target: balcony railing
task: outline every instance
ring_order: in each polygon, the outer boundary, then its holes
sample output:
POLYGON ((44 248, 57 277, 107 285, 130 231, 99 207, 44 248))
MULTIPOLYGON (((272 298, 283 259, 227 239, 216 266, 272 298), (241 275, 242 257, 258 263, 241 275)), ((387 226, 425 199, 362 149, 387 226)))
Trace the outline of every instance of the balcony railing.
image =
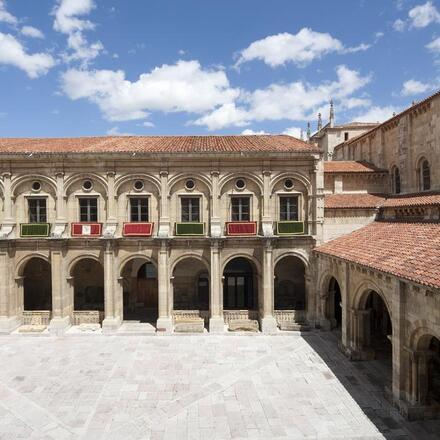
POLYGON ((278 222, 277 223, 277 228, 276 226, 277 235, 291 235, 304 234, 304 222, 300 221, 280 221, 278 222))
POLYGON ((176 223, 175 228, 175 235, 178 236, 203 236, 205 233, 205 227, 204 223, 194 222, 179 222, 181 223, 176 223))
POLYGON ((102 232, 102 223, 90 222, 77 222, 71 224, 71 237, 96 237, 101 236, 102 232))
POLYGON ((238 222, 226 222, 226 234, 229 236, 255 236, 257 233, 257 222, 245 221, 247 222, 242 221, 238 222))
POLYGON ((149 237, 152 235, 153 229, 154 224, 150 222, 125 222, 123 225, 123 236, 130 237, 130 236, 139 237, 149 237))
POLYGON ((20 237, 45 237, 49 236, 50 228, 50 223, 21 223, 20 226, 20 237))

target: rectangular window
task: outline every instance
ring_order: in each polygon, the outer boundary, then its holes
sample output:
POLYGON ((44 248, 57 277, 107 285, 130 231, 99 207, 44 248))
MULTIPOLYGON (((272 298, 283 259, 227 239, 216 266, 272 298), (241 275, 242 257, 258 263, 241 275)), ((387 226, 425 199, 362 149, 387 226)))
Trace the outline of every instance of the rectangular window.
POLYGON ((280 196, 280 221, 298 221, 298 196, 280 196))
POLYGON ((235 222, 236 221, 250 221, 250 197, 233 197, 231 201, 231 221, 235 222))
POLYGON ((349 138, 349 134, 350 133, 346 132, 344 134, 344 139, 346 142, 349 138))
POLYGON ((181 197, 181 222, 200 222, 200 197, 181 197))
POLYGON ((47 221, 46 198, 28 198, 29 221, 31 223, 46 223, 47 221))
POLYGON ((80 222, 98 222, 97 202, 98 202, 97 198, 79 198, 80 216, 80 222))
POLYGON ((147 196, 142 198, 130 198, 130 222, 148 222, 148 200, 147 196))

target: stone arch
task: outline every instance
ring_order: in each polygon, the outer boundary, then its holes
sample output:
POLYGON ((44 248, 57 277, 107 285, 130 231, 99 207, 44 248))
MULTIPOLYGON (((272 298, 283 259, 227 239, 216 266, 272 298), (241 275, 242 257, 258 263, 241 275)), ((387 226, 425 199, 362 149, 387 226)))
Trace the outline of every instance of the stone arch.
POLYGON ((156 269, 158 268, 157 261, 154 259, 145 255, 141 254, 131 254, 127 256, 120 262, 118 269, 118 273, 120 277, 125 267, 131 260, 135 260, 137 259, 142 260, 146 263, 152 263, 156 269))
POLYGON ((126 174, 115 179, 115 193, 118 194, 120 189, 125 183, 136 180, 144 180, 152 184, 159 194, 161 189, 160 184, 160 180, 156 177, 151 174, 145 173, 138 173, 134 174, 126 174))
POLYGON ((339 286, 343 286, 339 280, 339 273, 337 276, 334 271, 329 270, 325 270, 321 276, 320 276, 317 284, 318 286, 320 296, 325 296, 329 289, 329 285, 331 281, 333 277, 337 282, 339 286))
POLYGON ((307 191, 307 193, 311 193, 312 185, 310 179, 306 176, 301 173, 297 172, 293 171, 295 172, 287 172, 279 174, 272 179, 271 180, 270 190, 271 194, 272 194, 276 185, 282 180, 288 178, 299 181, 305 187, 307 191))
POLYGON ((230 173, 226 175, 219 179, 219 194, 222 194, 223 192, 224 187, 231 181, 240 177, 243 177, 248 179, 254 183, 258 188, 260 194, 263 194, 263 182, 261 178, 251 173, 247 172, 244 172, 240 173, 230 173))
POLYGON ((108 196, 108 191, 107 180, 103 177, 98 174, 94 173, 82 173, 78 174, 74 174, 65 180, 64 189, 64 195, 65 197, 69 195, 69 192, 73 185, 79 181, 85 179, 89 179, 98 182, 102 188, 106 197, 108 196))
POLYGON ((173 273, 175 268, 181 261, 186 259, 191 258, 198 260, 202 262, 206 268, 209 274, 210 272, 210 262, 203 256, 199 254, 193 252, 189 252, 185 254, 178 257, 174 259, 171 265, 171 269, 170 271, 171 275, 173 273))
POLYGON ((197 181, 198 180, 204 184, 205 188, 208 192, 208 194, 211 194, 211 182, 209 178, 203 174, 195 172, 193 173, 187 172, 189 173, 180 173, 175 175, 169 179, 168 184, 170 195, 173 191, 173 188, 180 182, 186 179, 191 178, 197 181))
POLYGON ((253 255, 242 252, 235 254, 227 257, 223 262, 222 267, 222 273, 223 273, 226 267, 229 262, 236 258, 242 258, 250 260, 253 264, 257 272, 257 275, 260 276, 262 275, 262 268, 261 264, 258 259, 254 256, 253 255))
POLYGON ((208 311, 210 302, 209 290, 210 286, 209 278, 210 270, 209 266, 204 258, 198 255, 189 254, 180 257, 174 261, 171 272, 172 276, 173 310, 200 310, 208 311), (200 280, 203 279, 208 281, 203 283, 202 290, 200 280))
POLYGON ((50 264, 51 264, 51 262, 50 257, 42 253, 32 253, 34 254, 27 255, 19 260, 16 264, 16 272, 15 276, 16 278, 24 276, 23 275, 24 269, 26 265, 29 261, 30 260, 34 258, 38 258, 43 260, 50 264))
POLYGON ((426 336, 430 336, 435 337, 440 340, 440 332, 435 331, 429 324, 426 320, 417 320, 412 326, 412 328, 409 334, 408 342, 409 347, 414 350, 426 349, 426 336))
POLYGON ((298 310, 305 311, 307 303, 306 286, 306 282, 305 278, 306 272, 306 266, 303 259, 293 253, 288 253, 277 259, 274 265, 274 306, 276 310, 298 310))
POLYGON ((102 265, 103 263, 99 255, 98 255, 91 253, 86 253, 77 256, 70 260, 68 264, 68 269, 67 274, 68 272, 69 276, 73 276, 73 270, 76 264, 81 260, 86 259, 90 259, 94 260, 102 265))
POLYGON ((361 310, 365 309, 366 302, 371 291, 372 291, 378 294, 386 306, 389 315, 392 322, 393 320, 392 309, 386 297, 380 288, 376 283, 371 280, 365 280, 360 283, 356 289, 353 299, 353 308, 361 310))
POLYGON ((48 310, 52 310, 52 294, 51 271, 51 265, 50 260, 39 255, 33 255, 25 261, 21 268, 23 276, 23 311, 48 310))
POLYGON ((18 187, 22 184, 28 182, 26 181, 38 180, 43 182, 47 184, 53 192, 52 196, 53 195, 56 194, 57 189, 55 180, 47 176, 43 175, 35 174, 31 174, 33 175, 27 175, 18 177, 11 182, 11 192, 15 197, 16 195, 16 191, 18 187))
POLYGON ((281 253, 274 260, 274 265, 275 265, 282 259, 289 256, 295 257, 301 260, 305 267, 305 268, 309 268, 310 266, 310 262, 307 253, 302 251, 303 250, 299 249, 297 250, 293 250, 281 253))

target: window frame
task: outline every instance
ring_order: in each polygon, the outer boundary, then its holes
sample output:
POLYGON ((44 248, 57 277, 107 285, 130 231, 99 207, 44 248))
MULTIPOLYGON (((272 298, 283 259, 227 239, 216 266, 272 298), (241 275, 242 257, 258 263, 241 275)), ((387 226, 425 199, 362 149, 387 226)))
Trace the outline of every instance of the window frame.
POLYGON ((180 213, 179 218, 181 223, 203 223, 202 217, 203 219, 202 212, 203 202, 202 195, 198 194, 193 194, 189 195, 187 194, 183 194, 179 196, 179 211, 180 213), (188 220, 183 220, 183 200, 194 200, 198 200, 198 219, 196 220, 192 219, 193 215, 192 210, 192 204, 189 212, 188 210, 188 220))
POLYGON ((427 191, 431 189, 431 167, 429 161, 424 157, 420 159, 419 166, 419 171, 420 189, 423 191, 427 191))
POLYGON ((27 203, 27 217, 28 223, 33 223, 31 224, 40 223, 48 223, 48 198, 47 196, 37 195, 39 196, 26 197, 27 203), (31 201, 41 201, 39 200, 44 200, 45 206, 45 210, 44 215, 45 219, 43 222, 41 219, 41 213, 40 211, 37 215, 38 218, 37 221, 32 221, 31 218, 31 209, 30 205, 31 201))
POLYGON ((251 222, 253 217, 252 212, 252 194, 242 194, 238 195, 234 194, 229 198, 231 198, 230 203, 230 213, 229 217, 231 222, 251 222), (242 217, 243 216, 242 207, 239 207, 239 214, 238 212, 239 219, 234 219, 234 200, 241 200, 246 198, 249 202, 248 207, 248 217, 250 217, 246 220, 243 220, 242 217))
MULTIPOLYGON (((98 223, 99 221, 99 216, 100 218, 99 211, 100 206, 99 203, 99 196, 95 195, 88 195, 90 194, 82 196, 78 196, 78 222, 81 223, 98 223), (81 201, 83 201, 84 200, 96 200, 96 220, 89 220, 91 219, 86 220, 82 220, 81 217, 81 201)), ((90 212, 90 207, 89 210, 90 212)))
MULTIPOLYGON (((129 222, 133 223, 146 222, 150 222, 150 197, 147 195, 143 195, 135 194, 137 195, 129 196, 128 199, 128 216, 129 222), (131 205, 133 200, 146 200, 147 208, 146 217, 148 218, 145 220, 133 220, 132 215, 132 205, 131 205)), ((138 206, 138 216, 139 214, 139 204, 138 206)), ((140 214, 142 215, 142 211, 140 214)))
POLYGON ((278 221, 301 221, 302 217, 301 212, 302 203, 301 198, 301 194, 299 193, 279 193, 278 196, 278 221), (282 212, 281 201, 284 198, 296 198, 296 219, 290 219, 292 218, 286 219, 282 219, 281 216, 282 212))
POLYGON ((401 192, 401 183, 400 170, 398 166, 394 165, 392 168, 391 177, 392 175, 392 190, 393 194, 400 194, 401 192))

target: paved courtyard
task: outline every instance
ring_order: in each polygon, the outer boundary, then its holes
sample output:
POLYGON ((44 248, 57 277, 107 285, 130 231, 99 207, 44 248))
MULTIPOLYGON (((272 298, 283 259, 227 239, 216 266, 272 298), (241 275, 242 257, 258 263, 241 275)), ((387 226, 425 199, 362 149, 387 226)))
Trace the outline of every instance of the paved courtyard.
POLYGON ((384 374, 380 365, 373 363, 350 363, 336 349, 336 335, 328 333, 311 333, 303 337, 293 334, 278 336, 250 335, 114 336, 88 335, 59 338, 39 336, 0 336, 0 439, 30 438, 65 439, 232 439, 431 439, 440 438, 440 421, 410 423, 403 420, 394 409, 384 401, 381 390, 384 374))

